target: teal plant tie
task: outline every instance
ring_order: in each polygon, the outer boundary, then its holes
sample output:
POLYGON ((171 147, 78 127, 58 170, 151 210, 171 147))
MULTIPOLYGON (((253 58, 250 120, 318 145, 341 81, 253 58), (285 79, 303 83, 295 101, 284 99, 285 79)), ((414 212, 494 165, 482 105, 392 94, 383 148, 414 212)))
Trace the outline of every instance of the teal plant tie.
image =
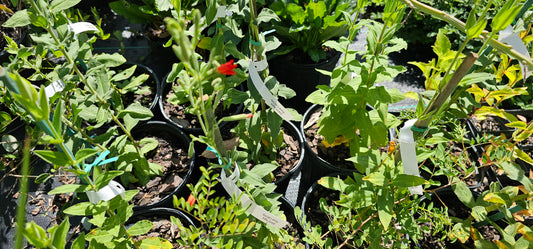
POLYGON ((91 170, 93 167, 98 166, 104 165, 109 163, 114 162, 118 160, 118 157, 108 158, 110 159, 105 159, 105 158, 110 152, 107 150, 106 150, 99 155, 97 159, 95 159, 93 163, 87 164, 85 164, 85 166, 84 171, 88 174, 91 170))
MULTIPOLYGON (((218 159, 219 164, 222 165, 223 162, 220 156, 216 150, 208 146, 207 146, 206 150, 210 151, 214 153, 218 159)), ((229 169, 229 168, 231 165, 231 158, 230 161, 227 165, 223 166, 223 169, 229 169)))
POLYGON ((215 23, 217 28, 221 28, 225 26, 224 25, 220 24, 217 22, 215 23))
POLYGON ((423 133, 428 130, 428 127, 423 128, 415 127, 417 126, 413 126, 412 125, 411 130, 416 132, 423 133))
POLYGON ((254 41, 251 37, 250 39, 250 43, 255 46, 261 46, 262 42, 261 44, 261 41, 255 42, 257 41, 254 41))
MULTIPOLYGON (((490 221, 496 221, 506 217, 505 216, 504 213, 500 211, 500 212, 494 214, 488 217, 490 221)), ((515 206, 508 209, 511 213, 515 213, 523 210, 525 209, 518 205, 515 206)), ((488 225, 489 223, 489 222, 485 220, 473 224, 473 227, 478 228, 482 226, 488 225)))

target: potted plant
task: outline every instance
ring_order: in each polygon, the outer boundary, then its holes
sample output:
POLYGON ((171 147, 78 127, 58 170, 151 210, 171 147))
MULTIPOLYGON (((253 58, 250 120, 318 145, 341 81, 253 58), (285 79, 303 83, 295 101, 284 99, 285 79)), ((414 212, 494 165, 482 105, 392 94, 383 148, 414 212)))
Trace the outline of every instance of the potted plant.
MULTIPOLYGON (((364 11, 365 6, 352 3, 348 1, 275 1, 269 6, 278 15, 279 19, 271 21, 282 44, 273 54, 270 59, 270 71, 281 83, 286 84, 293 89, 298 89, 296 96, 290 100, 280 101, 286 105, 294 108, 303 113, 309 105, 305 102, 305 98, 312 92, 317 85, 328 85, 330 81, 330 76, 319 73, 317 69, 331 72, 338 62, 341 52, 325 44, 329 40, 337 40, 348 32, 350 25, 346 19, 353 14, 356 21, 360 13, 364 11)), ((351 33, 350 41, 355 38, 355 32, 351 33)))

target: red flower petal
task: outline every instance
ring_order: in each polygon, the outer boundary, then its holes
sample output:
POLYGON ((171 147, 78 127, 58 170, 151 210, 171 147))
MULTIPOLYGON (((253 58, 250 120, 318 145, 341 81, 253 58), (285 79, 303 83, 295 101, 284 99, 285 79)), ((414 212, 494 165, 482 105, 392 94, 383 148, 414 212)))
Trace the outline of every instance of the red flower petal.
POLYGON ((196 200, 192 195, 189 195, 188 199, 187 200, 188 203, 192 206, 193 206, 196 200))
POLYGON ((235 69, 237 66, 237 64, 234 64, 234 60, 233 59, 225 63, 220 65, 217 69, 217 70, 220 74, 229 75, 235 75, 235 72, 232 70, 235 69))

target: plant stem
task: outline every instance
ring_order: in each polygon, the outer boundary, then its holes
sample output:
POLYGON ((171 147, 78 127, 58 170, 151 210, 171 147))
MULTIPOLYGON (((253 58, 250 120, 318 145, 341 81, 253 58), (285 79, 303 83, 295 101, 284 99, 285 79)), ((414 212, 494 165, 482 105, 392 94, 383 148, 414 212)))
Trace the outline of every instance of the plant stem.
POLYGON ((435 95, 428 106, 424 111, 420 118, 415 124, 416 127, 421 128, 426 128, 429 124, 434 116, 436 111, 441 107, 452 93, 457 86, 461 80, 468 72, 475 62, 479 56, 475 53, 471 53, 465 58, 459 67, 454 73, 451 77, 449 81, 444 86, 440 92, 435 95))
POLYGON ((22 248, 25 217, 26 210, 25 209, 27 200, 28 184, 28 176, 29 168, 30 152, 29 154, 30 140, 27 136, 24 141, 23 154, 23 160, 21 173, 23 176, 20 182, 20 193, 18 201, 17 209, 16 222, 15 244, 15 248, 19 249, 22 248))
MULTIPOLYGON (((412 8, 416 10, 430 15, 436 18, 446 22, 450 24, 459 30, 465 30, 465 23, 451 15, 447 13, 422 3, 416 0, 401 0, 412 8)), ((533 67, 533 60, 526 57, 511 47, 491 37, 487 37, 489 33, 488 31, 483 31, 479 38, 484 41, 487 41, 489 45, 503 53, 505 53, 513 57, 518 60, 522 61, 526 63, 531 67, 533 67)))

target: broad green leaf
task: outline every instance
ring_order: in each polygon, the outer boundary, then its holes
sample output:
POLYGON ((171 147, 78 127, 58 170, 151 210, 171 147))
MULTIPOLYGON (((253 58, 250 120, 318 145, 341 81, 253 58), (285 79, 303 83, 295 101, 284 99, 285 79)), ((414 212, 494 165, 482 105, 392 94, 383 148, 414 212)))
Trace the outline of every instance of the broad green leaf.
POLYGON ((155 5, 158 11, 167 11, 172 9, 173 7, 172 2, 169 0, 155 0, 155 5))
POLYGON ((492 29, 494 32, 498 32, 504 29, 512 23, 519 12, 521 8, 521 5, 517 4, 515 0, 510 0, 506 2, 506 3, 503 7, 499 9, 498 13, 496 14, 492 20, 491 25, 492 29))
POLYGON ((452 236, 458 239, 463 243, 465 243, 468 239, 470 236, 470 221, 468 220, 466 220, 455 224, 451 232, 451 236, 452 236))
POLYGON ((344 191, 348 186, 343 180, 338 177, 323 177, 318 180, 318 184, 319 184, 329 189, 340 191, 344 191))
POLYGON ((127 79, 131 77, 134 73, 137 67, 137 65, 134 65, 130 67, 115 74, 111 79, 113 81, 122 81, 127 79))
POLYGON ((63 166, 68 166, 73 164, 75 162, 71 162, 69 158, 63 152, 49 151, 41 150, 37 150, 33 152, 47 162, 54 165, 63 166))
POLYGON ((471 208, 475 206, 475 200, 470 189, 468 187, 465 182, 461 181, 458 182, 452 185, 453 190, 456 195, 467 207, 471 208))
POLYGON ((74 241, 72 244, 71 249, 85 249, 86 247, 85 234, 83 231, 82 233, 78 235, 78 236, 74 241))
POLYGON ((383 172, 374 172, 370 174, 364 177, 363 176, 363 180, 368 181, 378 186, 382 186, 385 184, 386 180, 384 174, 383 176, 383 172))
POLYGON ((116 177, 121 175, 125 172, 123 171, 107 171, 102 174, 101 174, 95 179, 94 183, 96 190, 96 191, 104 187, 109 184, 110 181, 116 177))
POLYGON ((84 192, 88 190, 90 186, 86 185, 70 184, 65 184, 67 185, 62 185, 57 187, 47 193, 50 195, 65 193, 84 192))
POLYGON ((3 135, 1 140, 2 144, 2 146, 6 152, 10 153, 14 153, 18 148, 19 146, 19 142, 15 136, 8 134, 4 135, 3 135))
POLYGON ((147 238, 142 240, 140 244, 140 248, 143 249, 152 249, 156 248, 161 249, 171 249, 173 248, 171 243, 167 240, 162 238, 154 237, 150 237, 152 238, 147 238))
POLYGON ((142 220, 137 222, 128 229, 128 233, 133 236, 143 235, 144 234, 151 230, 153 226, 153 223, 150 221, 146 220, 142 220))
POLYGON ((444 33, 440 30, 439 31, 437 34, 437 37, 434 45, 433 46, 433 50, 438 57, 441 57, 445 55, 450 51, 451 45, 450 41, 449 40, 444 33))
POLYGON ((50 4, 50 9, 52 13, 56 13, 63 10, 69 9, 73 7, 78 4, 82 0, 53 0, 50 4))
POLYGON ((56 248, 65 248, 65 247, 67 240, 67 236, 70 226, 70 224, 68 216, 67 216, 63 222, 62 222, 54 233, 51 239, 52 239, 52 245, 56 248))
POLYGON ((83 203, 79 203, 67 208, 63 211, 66 214, 80 216, 85 216, 92 215, 95 210, 96 204, 93 204, 89 202, 81 202, 83 203))
POLYGON ((94 55, 94 59, 108 67, 115 67, 119 66, 125 62, 126 62, 126 59, 121 55, 117 53, 109 54, 104 54, 106 53, 102 54, 94 55))
POLYGON ((487 212, 485 208, 485 207, 480 206, 476 206, 472 208, 472 212, 471 213, 475 220, 476 219, 478 221, 483 221, 487 220, 487 212))
POLYGON ((399 187, 409 187, 421 185, 426 183, 426 180, 418 176, 402 174, 398 174, 394 179, 393 178, 392 185, 399 187))
POLYGON ((394 213, 393 209, 394 203, 394 199, 390 192, 384 190, 382 191, 385 192, 378 196, 378 202, 377 200, 378 208, 378 213, 379 219, 382 224, 385 231, 388 229, 394 213))
POLYGON ((125 109, 119 112, 117 116, 121 119, 125 114, 129 114, 131 117, 144 120, 151 118, 153 114, 150 110, 150 109, 143 106, 140 103, 136 102, 130 105, 125 109))
POLYGON ((4 27, 9 27, 13 28, 14 27, 18 27, 27 26, 31 24, 31 22, 30 18, 26 9, 18 11, 5 22, 1 25, 4 27))
POLYGON ((31 244, 37 247, 38 248, 46 248, 50 244, 51 240, 47 237, 46 232, 43 228, 38 225, 33 221, 29 222, 31 223, 26 223, 25 229, 23 230, 24 232, 25 237, 28 241, 31 244))
POLYGON ((86 160, 88 158, 98 153, 98 151, 94 149, 82 149, 78 151, 75 156, 76 164, 79 164, 86 160))
POLYGON ((262 178, 267 175, 271 173, 278 167, 277 165, 269 163, 265 163, 263 164, 259 164, 254 166, 249 172, 259 177, 260 178, 262 178))
POLYGON ((483 197, 483 200, 488 202, 505 205, 505 198, 502 193, 489 193, 483 197))

